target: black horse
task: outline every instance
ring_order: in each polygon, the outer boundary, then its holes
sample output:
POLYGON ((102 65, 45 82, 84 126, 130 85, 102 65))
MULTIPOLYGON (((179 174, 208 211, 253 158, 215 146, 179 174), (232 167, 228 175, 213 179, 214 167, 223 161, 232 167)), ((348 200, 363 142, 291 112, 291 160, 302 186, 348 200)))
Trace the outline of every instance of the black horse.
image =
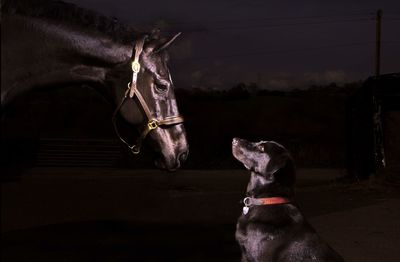
POLYGON ((141 134, 135 145, 129 146, 135 154, 139 152, 141 143, 148 134, 153 149, 159 156, 155 162, 157 167, 169 170, 177 170, 186 159, 188 154, 188 146, 182 118, 179 114, 170 73, 167 66, 168 56, 166 50, 176 37, 162 39, 159 32, 155 30, 149 34, 139 32, 123 25, 115 19, 111 19, 68 3, 46 0, 33 1, 25 0, 6 0, 1 2, 1 99, 2 111, 20 95, 37 88, 49 87, 54 88, 70 85, 88 85, 94 88, 113 104, 115 109, 115 116, 119 116, 138 129, 141 134))

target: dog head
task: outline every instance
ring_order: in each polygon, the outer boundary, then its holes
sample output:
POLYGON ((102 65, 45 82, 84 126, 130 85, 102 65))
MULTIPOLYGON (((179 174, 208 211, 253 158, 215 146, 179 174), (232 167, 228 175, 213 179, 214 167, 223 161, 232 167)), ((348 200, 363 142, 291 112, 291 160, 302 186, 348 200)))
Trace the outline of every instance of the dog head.
POLYGON ((235 158, 241 162, 245 167, 255 175, 263 177, 267 182, 271 183, 275 182, 280 184, 282 186, 293 186, 295 182, 295 172, 294 163, 288 151, 281 145, 272 141, 251 142, 244 139, 234 138, 232 142, 232 152, 235 158))

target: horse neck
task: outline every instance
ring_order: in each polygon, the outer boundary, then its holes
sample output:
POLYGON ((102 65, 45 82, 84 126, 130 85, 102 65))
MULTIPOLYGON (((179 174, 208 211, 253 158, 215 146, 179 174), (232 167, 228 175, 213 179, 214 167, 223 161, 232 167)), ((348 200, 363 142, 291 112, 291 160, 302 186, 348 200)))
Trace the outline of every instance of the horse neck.
MULTIPOLYGON (((17 96, 22 93, 38 87, 48 86, 53 87, 76 84, 89 84, 96 88, 103 88, 111 87, 105 83, 106 77, 115 67, 128 61, 132 53, 132 47, 127 45, 119 44, 103 34, 79 28, 75 26, 58 23, 54 21, 18 16, 3 16, 1 26, 2 35, 1 42, 1 64, 2 78, 1 83, 2 89, 2 106, 13 100, 17 96)), ((109 90, 110 95, 115 93, 109 90)))

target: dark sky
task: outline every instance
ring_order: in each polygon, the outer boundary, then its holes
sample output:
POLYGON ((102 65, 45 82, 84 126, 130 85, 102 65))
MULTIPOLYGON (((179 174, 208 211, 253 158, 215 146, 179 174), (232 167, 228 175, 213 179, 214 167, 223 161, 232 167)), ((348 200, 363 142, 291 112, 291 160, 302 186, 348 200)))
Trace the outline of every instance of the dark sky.
POLYGON ((240 82, 256 82, 263 88, 276 89, 283 89, 306 86, 310 84, 326 84, 334 81, 340 83, 364 79, 374 73, 375 13, 379 8, 383 10, 382 35, 382 73, 400 72, 400 1, 396 0, 342 0, 332 1, 310 0, 304 1, 224 0, 204 0, 200 1, 168 0, 137 1, 127 0, 67 0, 83 7, 95 10, 108 16, 114 16, 125 23, 141 29, 149 29, 156 25, 169 32, 181 31, 183 34, 171 50, 171 70, 176 86, 187 88, 193 87, 226 88, 240 82))

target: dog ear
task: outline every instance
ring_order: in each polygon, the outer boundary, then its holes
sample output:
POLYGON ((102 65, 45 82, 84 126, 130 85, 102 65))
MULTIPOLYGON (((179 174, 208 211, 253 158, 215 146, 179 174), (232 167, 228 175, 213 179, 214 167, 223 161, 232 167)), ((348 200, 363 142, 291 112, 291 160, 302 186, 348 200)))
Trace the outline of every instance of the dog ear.
POLYGON ((268 157, 268 162, 266 163, 265 172, 268 175, 272 175, 279 170, 285 166, 287 162, 291 158, 288 152, 285 147, 284 147, 278 143, 273 141, 267 141, 261 145, 265 148, 264 149, 263 151, 268 157))
POLYGON ((284 167, 289 159, 289 156, 286 154, 281 154, 278 156, 271 157, 266 167, 266 173, 270 175, 272 175, 284 167))

